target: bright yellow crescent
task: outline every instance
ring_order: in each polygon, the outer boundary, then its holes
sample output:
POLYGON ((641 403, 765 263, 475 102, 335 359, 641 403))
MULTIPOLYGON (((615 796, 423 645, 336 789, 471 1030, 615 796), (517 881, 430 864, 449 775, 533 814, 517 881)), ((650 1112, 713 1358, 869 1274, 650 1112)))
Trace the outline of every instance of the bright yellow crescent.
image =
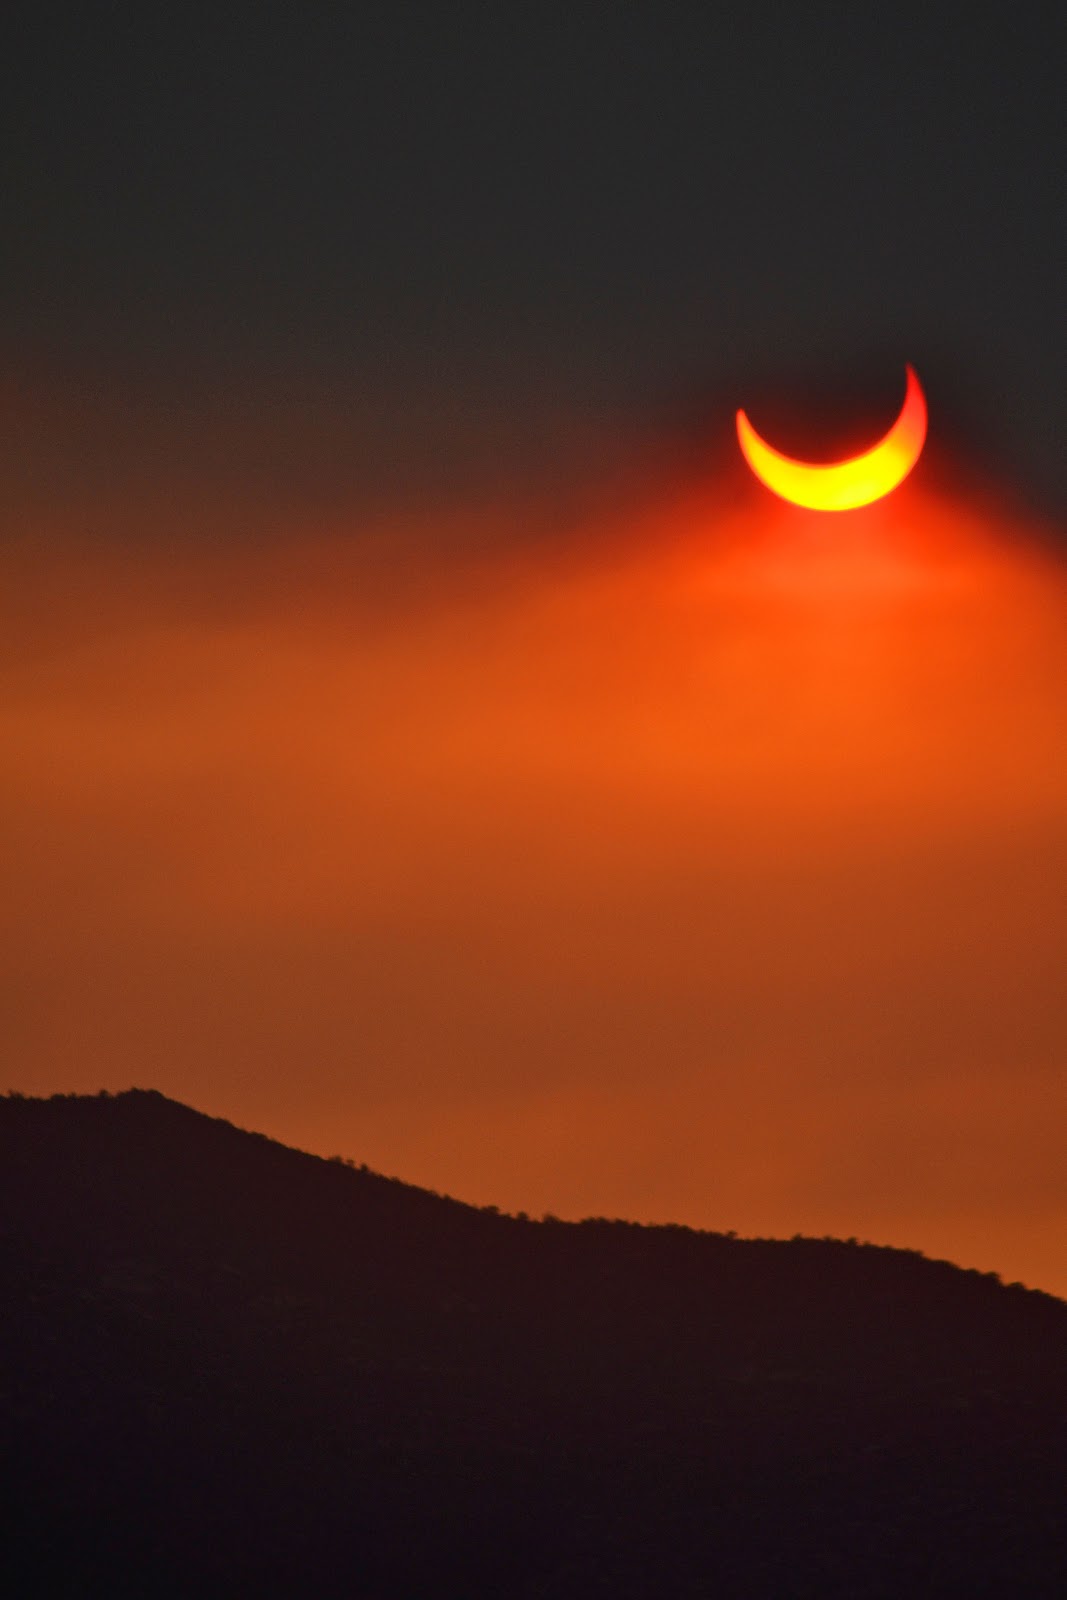
POLYGON ((737 412, 737 430, 741 449, 754 474, 777 495, 795 504, 816 510, 841 511, 868 504, 888 494, 907 476, 919 458, 926 437, 927 411, 924 395, 913 368, 906 366, 907 386, 902 410, 888 433, 867 452, 832 464, 811 464, 787 457, 766 444, 751 426, 743 409, 737 412))

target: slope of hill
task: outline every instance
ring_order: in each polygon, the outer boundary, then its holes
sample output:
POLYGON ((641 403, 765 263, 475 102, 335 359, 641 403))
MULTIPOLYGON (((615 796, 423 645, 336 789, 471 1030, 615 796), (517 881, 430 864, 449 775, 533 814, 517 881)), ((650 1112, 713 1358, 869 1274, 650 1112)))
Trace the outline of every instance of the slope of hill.
POLYGON ((347 1165, 313 1158, 141 1090, 114 1097, 0 1100, 0 1253, 4 1283, 0 1367, 5 1439, 4 1562, 18 1595, 319 1596, 539 1600, 604 1597, 1044 1596, 1067 1594, 1067 1304, 911 1253, 833 1241, 756 1241, 610 1222, 537 1223, 478 1210, 347 1165))

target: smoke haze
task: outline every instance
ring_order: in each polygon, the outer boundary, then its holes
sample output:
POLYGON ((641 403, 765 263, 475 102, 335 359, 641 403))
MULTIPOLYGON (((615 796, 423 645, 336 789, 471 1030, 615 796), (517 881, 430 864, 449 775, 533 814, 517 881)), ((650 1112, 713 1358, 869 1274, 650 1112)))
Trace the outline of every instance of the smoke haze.
POLYGON ((754 1233, 825 1232, 915 1246, 1065 1294, 1063 1159, 1067 822, 1067 568, 1023 516, 929 467, 882 504, 836 519, 780 506, 717 459, 697 473, 661 441, 636 468, 604 419, 551 425, 553 461, 449 483, 432 451, 424 475, 407 478, 345 413, 214 418, 191 443, 166 417, 80 432, 77 458, 49 443, 64 432, 47 408, 25 430, 9 487, 18 527, 3 549, 2 942, 12 1086, 33 1093, 147 1085, 319 1153, 338 1152, 473 1201, 560 1215, 617 1214, 754 1233))

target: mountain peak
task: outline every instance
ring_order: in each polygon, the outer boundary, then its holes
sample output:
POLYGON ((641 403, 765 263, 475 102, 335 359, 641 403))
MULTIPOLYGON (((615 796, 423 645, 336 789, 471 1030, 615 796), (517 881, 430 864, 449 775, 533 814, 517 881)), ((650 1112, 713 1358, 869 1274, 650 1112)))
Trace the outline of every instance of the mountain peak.
POLYGON ((474 1207, 246 1132, 146 1089, 114 1095, 0 1100, 0 1240, 10 1292, 0 1342, 15 1449, 13 1557, 41 1580, 40 1592, 198 1593, 541 1596, 893 1594, 927 1574, 925 1593, 1050 1593, 1067 1569, 1061 1486, 1067 1479, 1067 1303, 909 1252, 831 1240, 753 1240, 621 1222, 535 1223, 474 1207))

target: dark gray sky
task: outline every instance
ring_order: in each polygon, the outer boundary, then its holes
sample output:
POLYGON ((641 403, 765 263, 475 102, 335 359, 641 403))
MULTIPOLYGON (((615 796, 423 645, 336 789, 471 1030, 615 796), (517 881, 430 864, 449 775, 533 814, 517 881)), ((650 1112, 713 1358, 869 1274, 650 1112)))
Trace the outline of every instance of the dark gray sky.
POLYGON ((853 1235, 921 1248, 1064 1293, 1067 994, 1067 564, 1058 530, 1067 510, 1063 53, 1030 8, 846 4, 295 6, 151 6, 34 6, 4 43, 4 247, 0 252, 0 1019, 14 1087, 30 1093, 149 1086, 323 1154, 338 1152, 471 1200, 563 1215, 613 1214, 757 1232, 853 1235), (900 405, 906 361, 924 380, 931 428, 921 462, 896 494, 840 518, 781 504, 750 477, 735 447, 737 405, 781 448, 814 456, 877 439, 900 405))
POLYGON ((440 448, 449 394, 481 394, 487 410, 513 418, 516 452, 534 412, 558 406, 699 424, 703 414, 760 395, 839 396, 866 384, 880 413, 896 403, 905 358, 917 364, 943 420, 1020 487, 1057 502, 1067 493, 1063 285, 1067 280, 1061 52, 1042 8, 827 4, 528 7, 460 2, 448 5, 23 7, 8 54, 3 328, 9 384, 47 375, 230 388, 334 385, 357 395, 386 385, 398 414, 416 417, 410 450, 440 448))

